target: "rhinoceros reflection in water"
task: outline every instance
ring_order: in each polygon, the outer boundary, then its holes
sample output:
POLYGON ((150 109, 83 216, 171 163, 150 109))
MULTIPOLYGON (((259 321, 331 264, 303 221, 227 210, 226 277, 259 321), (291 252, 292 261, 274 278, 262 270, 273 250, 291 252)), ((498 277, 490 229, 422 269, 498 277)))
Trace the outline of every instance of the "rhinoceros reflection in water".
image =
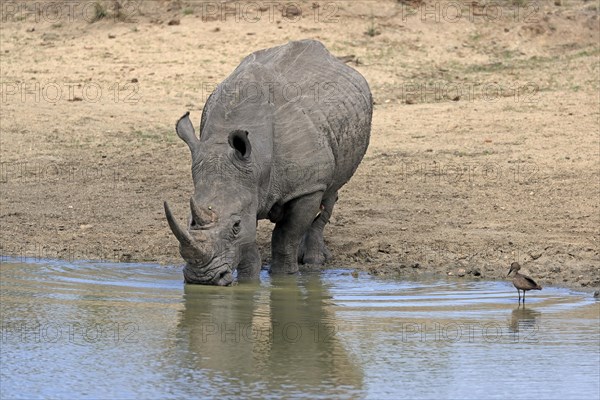
POLYGON ((349 357, 338 338, 336 322, 328 309, 329 296, 318 277, 281 276, 271 280, 271 285, 248 284, 233 287, 227 292, 214 287, 185 285, 185 302, 177 331, 176 359, 188 368, 193 367, 190 378, 209 391, 211 396, 249 394, 260 396, 265 394, 284 393, 343 395, 356 395, 362 391, 363 376, 362 371, 349 357))

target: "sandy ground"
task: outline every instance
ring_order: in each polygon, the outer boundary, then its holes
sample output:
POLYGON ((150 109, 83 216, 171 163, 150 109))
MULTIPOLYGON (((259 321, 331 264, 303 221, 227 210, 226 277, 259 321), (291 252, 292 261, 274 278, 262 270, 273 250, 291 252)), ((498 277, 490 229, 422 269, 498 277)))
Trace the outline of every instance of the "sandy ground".
MULTIPOLYGON (((599 226, 600 163, 599 120, 599 34, 598 1, 495 1, 494 8, 463 1, 460 15, 455 1, 297 1, 295 10, 280 3, 164 1, 124 2, 119 13, 112 2, 59 3, 8 1, 2 3, 1 48, 1 166, 0 254, 13 256, 172 264, 182 263, 163 214, 162 201, 169 200, 177 216, 185 216, 192 188, 188 148, 175 135, 174 122, 188 109, 197 124, 207 95, 249 52, 303 38, 318 38, 337 56, 356 56, 350 63, 368 79, 376 102, 370 149, 353 179, 343 189, 325 238, 334 256, 326 267, 367 269, 372 274, 407 276, 426 274, 454 275, 458 279, 503 279, 512 260, 524 264, 524 271, 542 283, 594 289, 600 287, 599 226)), ((260 221, 258 239, 265 263, 269 263, 270 222, 260 221)))

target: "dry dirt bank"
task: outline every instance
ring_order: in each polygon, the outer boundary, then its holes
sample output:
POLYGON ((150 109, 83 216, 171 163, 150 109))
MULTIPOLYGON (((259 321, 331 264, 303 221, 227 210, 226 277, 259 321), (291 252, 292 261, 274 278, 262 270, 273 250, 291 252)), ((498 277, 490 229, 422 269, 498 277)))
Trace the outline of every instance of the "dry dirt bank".
MULTIPOLYGON (((368 269, 371 273, 399 275, 438 274, 495 279, 507 274, 509 263, 518 259, 540 282, 598 289, 600 282, 599 232, 600 220, 598 197, 600 189, 598 3, 590 1, 530 2, 498 1, 502 14, 496 18, 490 9, 468 8, 452 15, 450 2, 345 1, 296 3, 301 14, 289 10, 282 16, 282 3, 259 11, 246 3, 206 3, 179 1, 130 2, 117 16, 112 2, 80 2, 88 8, 59 9, 53 17, 43 1, 32 11, 20 2, 3 2, 0 67, 2 80, 0 253, 4 255, 173 263, 180 263, 176 242, 163 219, 162 200, 169 200, 178 216, 186 215, 191 186, 188 149, 174 134, 174 121, 188 109, 198 122, 208 90, 231 72, 243 57, 253 51, 295 39, 317 38, 338 56, 354 55, 359 61, 351 63, 369 80, 376 102, 371 146, 356 175, 342 192, 325 237, 335 257, 327 267, 368 269)), ((259 239, 265 263, 269 261, 270 223, 260 222, 259 239)))

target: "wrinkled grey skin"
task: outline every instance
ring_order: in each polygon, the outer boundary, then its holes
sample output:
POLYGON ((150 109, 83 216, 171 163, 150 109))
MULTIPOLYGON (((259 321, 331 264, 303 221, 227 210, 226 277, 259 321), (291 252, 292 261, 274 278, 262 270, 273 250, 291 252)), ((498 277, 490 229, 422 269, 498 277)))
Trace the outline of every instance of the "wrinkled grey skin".
POLYGON ((276 224, 272 234, 272 273, 294 273, 298 271, 298 263, 322 264, 330 255, 323 242, 323 230, 331 215, 338 191, 353 175, 368 147, 372 113, 372 98, 367 82, 360 74, 331 55, 319 41, 303 40, 256 52, 245 58, 232 74, 216 88, 207 101, 203 110, 198 139, 187 113, 177 122, 177 135, 189 145, 192 157, 192 173, 195 190, 190 202, 191 214, 187 229, 180 227, 165 202, 165 211, 170 227, 180 243, 180 253, 186 261, 184 276, 187 283, 229 285, 234 281, 233 272, 237 268, 239 278, 257 278, 261 267, 261 260, 256 243, 257 219, 269 219, 276 224))

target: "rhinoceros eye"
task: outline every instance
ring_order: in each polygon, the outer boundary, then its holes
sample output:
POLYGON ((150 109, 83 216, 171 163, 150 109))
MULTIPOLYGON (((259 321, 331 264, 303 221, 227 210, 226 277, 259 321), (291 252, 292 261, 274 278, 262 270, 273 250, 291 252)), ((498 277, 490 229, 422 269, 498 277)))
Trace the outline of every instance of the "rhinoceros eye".
POLYGON ((235 221, 233 225, 232 231, 234 235, 238 235, 241 229, 241 221, 237 220, 239 221, 235 221))

